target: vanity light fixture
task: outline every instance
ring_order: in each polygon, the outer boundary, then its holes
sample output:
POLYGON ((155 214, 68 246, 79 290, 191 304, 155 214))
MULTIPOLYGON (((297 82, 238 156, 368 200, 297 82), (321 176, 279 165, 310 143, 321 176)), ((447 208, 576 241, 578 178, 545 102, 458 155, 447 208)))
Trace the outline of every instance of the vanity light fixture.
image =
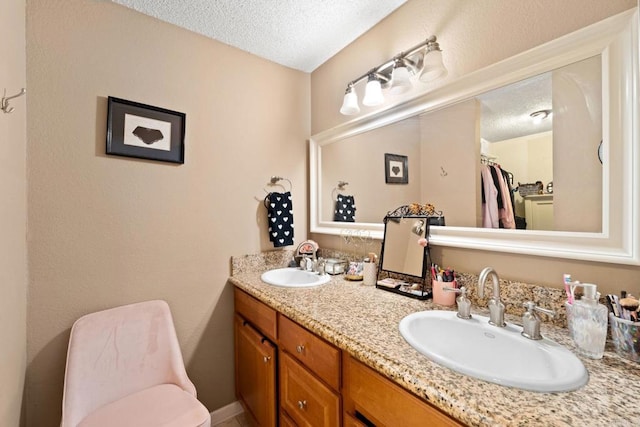
POLYGON ((417 76, 421 82, 428 82, 444 76, 448 73, 442 61, 442 54, 436 36, 432 36, 407 51, 400 53, 391 59, 375 67, 356 79, 348 83, 340 113, 344 115, 353 115, 360 112, 355 85, 363 80, 367 79, 364 98, 361 103, 366 106, 377 106, 384 102, 383 89, 388 89, 391 94, 396 95, 406 92, 412 88, 411 75, 417 76))
POLYGON ((540 124, 542 121, 550 116, 552 112, 553 111, 549 109, 545 109, 543 110, 539 110, 534 112, 530 114, 530 116, 533 120, 534 124, 540 124))

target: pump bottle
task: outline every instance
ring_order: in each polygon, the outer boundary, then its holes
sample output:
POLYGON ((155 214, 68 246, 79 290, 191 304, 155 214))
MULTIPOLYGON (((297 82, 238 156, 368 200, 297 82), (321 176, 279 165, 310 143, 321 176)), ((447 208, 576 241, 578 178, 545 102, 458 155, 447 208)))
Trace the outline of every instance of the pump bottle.
POLYGON ((598 302, 600 294, 595 284, 581 283, 574 283, 572 286, 572 294, 576 287, 582 287, 584 291, 583 297, 579 300, 574 300, 571 309, 571 316, 568 318, 571 324, 569 328, 573 339, 577 347, 579 354, 594 359, 599 359, 603 357, 607 332, 608 318, 608 311, 606 307, 598 302))

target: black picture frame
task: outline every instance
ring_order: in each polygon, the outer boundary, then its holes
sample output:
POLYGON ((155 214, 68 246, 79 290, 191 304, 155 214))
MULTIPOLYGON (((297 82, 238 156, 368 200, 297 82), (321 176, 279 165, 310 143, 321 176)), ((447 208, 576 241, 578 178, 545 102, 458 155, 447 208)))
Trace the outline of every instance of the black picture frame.
POLYGON ((106 141, 106 154, 111 155, 184 164, 185 114, 179 112, 109 96, 108 101, 107 134, 106 141))
POLYGON ((385 182, 388 184, 408 184, 408 156, 386 153, 385 154, 385 182))

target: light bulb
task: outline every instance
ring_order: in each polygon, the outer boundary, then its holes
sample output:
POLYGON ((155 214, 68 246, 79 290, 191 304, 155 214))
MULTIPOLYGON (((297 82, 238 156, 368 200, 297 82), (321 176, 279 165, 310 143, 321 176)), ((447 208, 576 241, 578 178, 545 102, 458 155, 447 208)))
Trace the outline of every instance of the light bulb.
POLYGON ((407 67, 403 64, 398 64, 394 68, 392 72, 392 83, 389 92, 394 95, 402 94, 410 90, 412 86, 410 79, 410 75, 407 67))
POLYGON ((384 98, 382 94, 381 84, 379 80, 374 76, 370 76, 366 86, 365 93, 362 103, 367 106, 378 106, 384 102, 384 98))
POLYGON ((442 51, 438 49, 434 49, 436 50, 431 50, 426 53, 423 60, 423 69, 421 74, 419 78, 421 82, 429 82, 442 77, 446 76, 447 72, 442 60, 442 51))
POLYGON ((344 96, 342 107, 340 109, 340 113, 344 115, 354 115, 360 112, 360 107, 359 109, 357 94, 353 86, 349 86, 344 96))

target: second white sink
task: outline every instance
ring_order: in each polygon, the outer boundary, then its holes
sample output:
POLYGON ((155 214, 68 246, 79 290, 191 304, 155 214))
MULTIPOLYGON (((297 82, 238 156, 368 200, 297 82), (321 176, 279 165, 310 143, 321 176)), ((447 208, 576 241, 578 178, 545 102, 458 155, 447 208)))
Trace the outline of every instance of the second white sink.
POLYGON ((414 313, 402 319, 399 326, 401 334, 410 345, 433 361, 460 373, 501 385, 537 392, 565 392, 575 390, 585 385, 588 381, 588 372, 580 360, 566 348, 549 339, 531 340, 520 335, 521 327, 509 324, 502 329, 488 324, 488 317, 473 315, 472 319, 467 320, 458 318, 455 312, 434 310, 414 313))
POLYGON ((302 287, 311 287, 324 284, 330 281, 330 278, 328 274, 320 275, 307 271, 302 270, 295 268, 281 268, 279 269, 270 270, 262 274, 261 279, 264 282, 276 286, 299 288, 302 287))

